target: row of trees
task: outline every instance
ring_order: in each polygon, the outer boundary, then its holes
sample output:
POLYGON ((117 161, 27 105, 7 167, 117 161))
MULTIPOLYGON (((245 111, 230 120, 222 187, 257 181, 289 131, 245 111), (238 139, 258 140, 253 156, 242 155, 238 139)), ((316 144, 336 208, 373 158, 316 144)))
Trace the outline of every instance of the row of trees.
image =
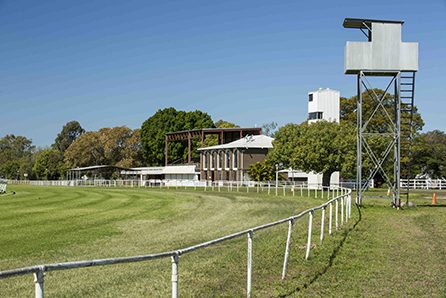
MULTIPOLYGON (((160 109, 142 124, 141 129, 132 130, 124 126, 100 129, 96 131, 86 132, 77 121, 68 122, 56 137, 54 143, 49 148, 36 148, 27 137, 10 135, 0 138, 0 177, 13 178, 23 178, 26 173, 29 179, 57 179, 63 176, 68 168, 105 164, 128 167, 164 165, 165 134, 169 132, 203 128, 221 127, 223 128, 236 127, 234 123, 221 120, 214 122, 208 114, 199 110, 190 112, 178 111, 173 108, 160 109)), ((324 181, 328 180, 331 172, 340 171, 343 178, 355 178, 356 146, 356 96, 349 98, 341 98, 341 123, 319 122, 309 125, 305 122, 301 124, 288 124, 279 128, 275 122, 263 125, 263 132, 275 137, 274 146, 265 162, 253 166, 249 173, 254 180, 271 180, 274 173, 273 164, 282 163, 284 167, 290 167, 306 171, 314 171, 324 174, 324 181)), ((420 133, 424 123, 420 114, 416 111, 414 119, 417 134, 414 142, 413 153, 413 173, 424 173, 433 178, 446 176, 446 161, 443 157, 446 152, 446 137, 443 131, 420 133)), ((184 162, 187 157, 187 142, 170 142, 169 147, 169 163, 184 162)), ((387 129, 385 113, 377 113, 367 126, 370 132, 385 132, 387 129)), ((382 90, 374 89, 375 94, 386 96, 383 106, 391 116, 392 98, 382 90)), ((366 113, 371 113, 374 101, 367 93, 363 93, 363 105, 366 113)), ((378 152, 382 150, 388 140, 377 138, 370 141, 370 146, 378 152)), ((203 145, 208 146, 216 144, 218 139, 214 136, 208 136, 203 145)), ((365 158, 364 165, 366 170, 371 168, 371 161, 365 158)), ((201 146, 198 140, 193 143, 194 148, 201 146)), ((391 167, 390 162, 383 167, 391 167)), ((194 150, 196 159, 198 153, 194 150)))

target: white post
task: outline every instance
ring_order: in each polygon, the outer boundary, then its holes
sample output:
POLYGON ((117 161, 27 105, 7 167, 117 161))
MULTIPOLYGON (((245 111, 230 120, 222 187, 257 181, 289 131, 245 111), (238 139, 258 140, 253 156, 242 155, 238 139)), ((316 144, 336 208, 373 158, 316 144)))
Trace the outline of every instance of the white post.
POLYGON ((338 223, 338 198, 335 202, 335 227, 337 231, 339 226, 338 223))
POLYGON ((351 205, 352 199, 351 198, 351 194, 350 192, 349 199, 349 218, 351 218, 351 207, 352 203, 351 205))
POLYGON ((330 211, 329 216, 329 235, 333 234, 332 233, 332 220, 333 216, 332 218, 333 208, 332 203, 330 203, 329 206, 329 213, 330 211))
POLYGON ((221 188, 220 181, 216 182, 218 183, 218 192, 222 191, 221 190, 221 188))
POLYGON ((300 192, 302 198, 303 195, 303 186, 301 183, 300 188, 300 192))
POLYGON ((175 255, 171 257, 172 267, 172 280, 171 278, 172 284, 172 298, 177 298, 178 296, 178 270, 179 260, 179 256, 180 255, 176 254, 175 255))
POLYGON ((306 252, 305 259, 308 260, 310 252, 311 245, 312 231, 313 215, 314 211, 312 209, 309 214, 309 219, 308 232, 308 236, 306 252))
POLYGON ((285 196, 286 191, 286 187, 284 184, 283 189, 283 196, 285 196))
POLYGON ((247 235, 248 237, 248 251, 247 270, 247 297, 249 298, 251 297, 252 287, 252 245, 253 231, 249 231, 247 235))
POLYGON ((289 256, 289 249, 291 242, 292 233, 292 229, 294 224, 294 220, 292 218, 289 222, 288 232, 287 237, 286 247, 285 251, 283 267, 282 276, 282 280, 285 279, 286 273, 287 264, 289 256))
POLYGON ((324 230, 325 214, 325 207, 323 207, 322 210, 321 227, 320 241, 321 245, 323 242, 324 234, 324 230))
POLYGON ((345 224, 344 223, 344 197, 341 197, 341 225, 345 224))
POLYGON ((275 176, 276 180, 276 186, 275 184, 276 188, 276 197, 278 194, 278 166, 280 165, 276 164, 276 178, 275 176))
POLYGON ((39 270, 32 275, 34 275, 35 291, 35 297, 38 298, 43 298, 44 296, 44 274, 43 270, 39 270))

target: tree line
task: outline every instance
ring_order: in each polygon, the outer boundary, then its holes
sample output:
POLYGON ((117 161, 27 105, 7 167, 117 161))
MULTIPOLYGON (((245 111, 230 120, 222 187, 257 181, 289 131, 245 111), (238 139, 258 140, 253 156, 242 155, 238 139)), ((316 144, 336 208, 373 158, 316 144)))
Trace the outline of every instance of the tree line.
MULTIPOLYGON (((193 129, 222 127, 223 128, 238 127, 233 123, 222 120, 214 122, 208 114, 199 110, 187 112, 179 111, 174 108, 167 108, 159 110, 141 124, 141 128, 133 130, 125 126, 102 128, 96 131, 86 131, 78 121, 71 121, 65 124, 51 146, 44 148, 38 148, 25 136, 6 135, 0 139, 0 177, 12 179, 64 179, 67 169, 95 165, 113 165, 123 167, 156 166, 164 165, 165 133, 193 129)), ((299 124, 291 123, 278 128, 275 122, 263 124, 263 132, 275 137, 274 146, 264 162, 253 165, 249 171, 251 178, 258 181, 264 181, 274 179, 275 164, 281 164, 282 168, 290 167, 308 172, 313 171, 323 174, 325 182, 333 172, 340 171, 343 178, 355 178, 356 166, 356 96, 341 99, 340 124, 322 121, 308 125, 306 121, 299 124)), ((440 178, 446 176, 446 137, 445 133, 439 130, 421 133, 424 123, 419 112, 415 109, 414 120, 415 133, 412 160, 402 159, 403 164, 411 163, 413 174, 421 173, 433 178, 440 178)), ((187 158, 187 142, 169 142, 169 163, 183 163, 187 158)), ((370 131, 384 132, 389 129, 386 123, 385 113, 377 113, 367 126, 370 131)), ((373 110, 374 101, 366 91, 363 95, 364 119, 368 118, 373 110)), ((383 137, 378 137, 369 141, 371 148, 377 152, 383 151, 388 141, 383 137)), ((383 91, 375 88, 374 92, 385 97, 383 106, 391 115, 392 97, 383 91)), ((193 140, 193 147, 217 145, 217 138, 209 135, 201 145, 201 140, 193 140)), ((365 171, 372 169, 372 162, 365 157, 363 164, 365 171)), ((389 168, 394 164, 389 161, 382 166, 389 168)), ((198 152, 194 150, 193 159, 198 160, 198 152)))

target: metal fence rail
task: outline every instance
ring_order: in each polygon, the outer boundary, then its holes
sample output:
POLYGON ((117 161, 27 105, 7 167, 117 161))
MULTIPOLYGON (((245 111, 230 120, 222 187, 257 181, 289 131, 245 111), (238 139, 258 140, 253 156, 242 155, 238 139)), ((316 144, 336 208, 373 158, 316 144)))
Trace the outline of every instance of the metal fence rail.
POLYGON ((335 226, 336 230, 351 217, 352 194, 351 189, 344 188, 326 189, 327 197, 332 197, 327 202, 319 206, 304 211, 296 215, 273 222, 265 224, 198 244, 180 249, 161 253, 127 257, 100 259, 49 264, 39 265, 4 271, 0 271, 0 279, 27 274, 33 274, 35 286, 35 297, 44 297, 44 272, 96 266, 100 266, 124 263, 139 262, 171 257, 172 272, 171 285, 172 297, 178 297, 179 263, 181 255, 232 239, 246 236, 248 256, 247 265, 247 297, 251 297, 252 289, 252 266, 253 244, 255 232, 261 230, 266 229, 283 224, 288 224, 287 238, 285 249, 282 271, 282 279, 285 278, 290 251, 291 239, 291 234, 296 221, 308 214, 309 221, 305 259, 309 259, 311 247, 313 228, 313 221, 315 212, 321 210, 322 215, 321 219, 320 242, 322 245, 325 231, 325 214, 327 207, 329 212, 328 229, 328 234, 331 235, 333 230, 333 209, 335 209, 334 214, 335 226))
POLYGON ((438 190, 446 189, 446 179, 402 179, 400 180, 401 186, 401 188, 418 189, 440 189, 438 190))

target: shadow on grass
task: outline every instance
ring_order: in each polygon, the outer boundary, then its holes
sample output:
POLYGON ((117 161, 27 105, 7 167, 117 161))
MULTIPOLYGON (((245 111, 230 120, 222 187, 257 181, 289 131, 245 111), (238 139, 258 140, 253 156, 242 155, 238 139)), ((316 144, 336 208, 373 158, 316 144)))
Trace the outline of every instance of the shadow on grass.
POLYGON ((323 276, 328 270, 330 268, 331 268, 336 257, 340 250, 343 246, 349 233, 356 228, 356 227, 362 219, 361 208, 360 208, 355 204, 358 210, 359 216, 357 220, 354 225, 346 230, 343 231, 343 236, 340 242, 335 248, 329 258, 329 261, 325 267, 320 271, 315 274, 308 283, 306 283, 302 286, 298 287, 291 291, 285 294, 278 296, 281 297, 285 297, 290 296, 310 287, 313 283, 317 281, 319 277, 323 276))
POLYGON ((446 204, 438 204, 434 205, 428 204, 430 205, 417 205, 417 207, 428 207, 435 208, 439 207, 437 208, 442 208, 446 207, 446 204))

